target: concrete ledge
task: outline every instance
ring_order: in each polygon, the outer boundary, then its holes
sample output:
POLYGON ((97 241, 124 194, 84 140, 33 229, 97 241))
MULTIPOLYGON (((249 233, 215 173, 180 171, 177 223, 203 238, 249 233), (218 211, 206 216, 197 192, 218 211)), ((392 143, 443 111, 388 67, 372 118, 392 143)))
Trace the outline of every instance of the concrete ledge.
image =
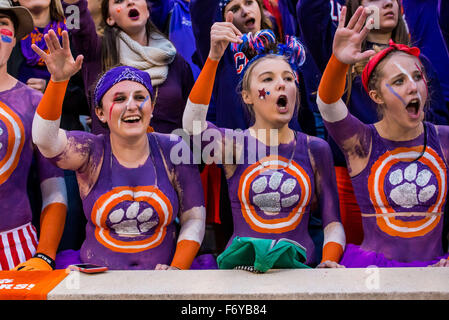
POLYGON ((449 299, 449 268, 377 268, 373 269, 295 269, 271 270, 264 274, 254 274, 247 271, 235 270, 136 271, 108 271, 104 273, 87 275, 73 271, 47 295, 48 300, 106 300, 110 299, 121 300, 154 300, 166 299, 189 300, 197 299, 206 300, 250 300, 293 299, 297 300, 342 299, 449 299))

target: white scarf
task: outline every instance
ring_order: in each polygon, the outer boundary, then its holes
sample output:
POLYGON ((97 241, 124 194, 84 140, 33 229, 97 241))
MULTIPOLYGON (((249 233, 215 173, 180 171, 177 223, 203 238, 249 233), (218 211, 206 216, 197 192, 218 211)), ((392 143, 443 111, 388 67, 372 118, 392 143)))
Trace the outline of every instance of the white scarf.
POLYGON ((120 63, 124 65, 131 66, 149 73, 153 87, 161 84, 166 80, 168 72, 168 65, 174 60, 176 53, 176 49, 171 42, 160 35, 156 33, 151 33, 148 46, 143 46, 131 38, 121 30, 119 33, 119 41, 120 63))

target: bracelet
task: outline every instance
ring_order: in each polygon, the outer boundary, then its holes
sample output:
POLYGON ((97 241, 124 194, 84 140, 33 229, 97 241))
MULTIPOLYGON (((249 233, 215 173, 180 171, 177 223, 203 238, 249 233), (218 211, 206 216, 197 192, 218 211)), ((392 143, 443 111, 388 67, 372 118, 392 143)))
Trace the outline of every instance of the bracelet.
POLYGON ((35 258, 39 258, 43 260, 50 265, 50 266, 54 271, 55 269, 55 261, 53 259, 46 255, 42 253, 37 253, 32 257, 35 258))

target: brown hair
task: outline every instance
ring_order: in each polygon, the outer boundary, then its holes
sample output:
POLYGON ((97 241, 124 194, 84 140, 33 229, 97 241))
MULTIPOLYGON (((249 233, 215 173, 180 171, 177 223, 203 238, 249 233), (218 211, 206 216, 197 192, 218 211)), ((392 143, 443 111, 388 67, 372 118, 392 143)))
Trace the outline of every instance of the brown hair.
MULTIPOLYGON (((410 37, 407 28, 406 24, 402 16, 402 9, 401 2, 397 0, 393 0, 398 2, 398 22, 395 28, 393 29, 391 39, 396 43, 401 44, 410 45, 410 37)), ((346 104, 349 104, 352 88, 352 83, 354 78, 362 73, 363 69, 369 60, 365 60, 358 63, 349 68, 347 75, 347 95, 346 104)), ((347 0, 346 3, 347 11, 345 25, 347 25, 357 9, 361 4, 363 0, 347 0)), ((362 44, 362 51, 366 51, 366 39, 362 44)), ((372 49, 376 50, 375 48, 372 49)))
MULTIPOLYGON (((259 7, 261 15, 261 30, 264 29, 273 29, 273 26, 271 21, 267 15, 266 17, 264 10, 264 6, 261 0, 255 0, 257 3, 259 7)), ((222 11, 222 17, 223 21, 225 21, 225 6, 222 11)))
MULTIPOLYGON (((102 20, 100 26, 103 30, 102 47, 101 53, 102 69, 104 72, 119 64, 120 62, 120 53, 118 47, 118 32, 122 30, 121 28, 116 25, 112 26, 108 25, 107 20, 109 16, 109 0, 102 0, 101 5, 101 10, 102 20)), ((145 26, 147 36, 149 37, 152 32, 154 32, 161 36, 166 37, 153 23, 149 17, 145 26)))
MULTIPOLYGON (((257 65, 263 61, 270 59, 283 59, 288 63, 285 57, 279 55, 273 54, 269 54, 258 59, 248 67, 243 76, 242 79, 237 87, 240 94, 244 91, 249 91, 251 84, 250 78, 254 68, 257 65)), ((245 107, 244 109, 246 114, 250 120, 250 125, 254 124, 255 119, 255 115, 253 105, 249 105, 245 103, 243 103, 245 107)), ((297 89, 297 94, 296 99, 295 110, 293 116, 297 114, 300 104, 300 91, 301 90, 297 89)))

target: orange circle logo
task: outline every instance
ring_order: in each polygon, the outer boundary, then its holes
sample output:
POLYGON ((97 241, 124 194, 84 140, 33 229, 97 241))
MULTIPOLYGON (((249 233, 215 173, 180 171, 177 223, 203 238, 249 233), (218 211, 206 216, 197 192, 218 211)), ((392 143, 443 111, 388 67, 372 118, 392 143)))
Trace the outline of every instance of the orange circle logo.
POLYGON ((95 236, 98 242, 112 251, 130 253, 141 252, 156 247, 161 244, 166 234, 166 228, 172 219, 173 211, 170 201, 159 189, 153 186, 147 186, 129 187, 125 186, 115 188, 100 197, 95 203, 92 210, 91 217, 92 221, 96 227, 95 232, 95 236), (121 208, 114 210, 118 204, 125 201, 132 202, 125 213, 121 208), (148 204, 143 212, 139 209, 140 203, 148 204), (112 221, 117 224, 111 226, 112 221))
MULTIPOLYGON (((245 170, 240 178, 238 192, 238 196, 241 204, 241 208, 244 219, 253 230, 263 233, 283 233, 295 229, 301 221, 304 212, 311 198, 312 187, 309 177, 303 168, 293 161, 291 163, 286 159, 280 156, 268 156, 250 166, 245 170), (274 219, 265 219, 258 215, 253 203, 256 203, 260 210, 266 212, 265 208, 275 206, 274 210, 289 207, 297 203, 289 212, 286 217, 274 219), (277 171, 271 175, 269 183, 266 179, 266 174, 271 170, 282 170, 293 178, 287 179, 281 186, 281 181, 283 174, 277 171), (293 189, 298 184, 301 191, 300 195, 292 193, 293 189), (280 190, 278 192, 263 193, 268 184, 272 190, 280 190), (250 199, 250 192, 251 188, 253 192, 258 194, 250 199), (281 199, 281 194, 287 195, 291 194, 287 198, 281 199)), ((268 208, 269 211, 274 208, 268 208)))
POLYGON ((23 125, 21 120, 17 114, 12 111, 9 107, 2 102, 0 102, 0 119, 4 124, 6 128, 8 139, 6 148, 6 152, 4 156, 0 161, 0 184, 3 184, 10 176, 17 166, 19 161, 25 138, 25 133, 23 125))
POLYGON ((405 238, 423 236, 435 228, 442 217, 436 213, 442 213, 447 191, 446 178, 446 167, 444 162, 432 148, 427 147, 423 156, 417 161, 412 161, 418 157, 423 146, 408 148, 397 148, 382 155, 372 166, 368 181, 369 196, 377 214, 395 213, 390 201, 405 209, 410 209, 415 206, 433 201, 426 212, 436 214, 420 218, 416 217, 410 221, 405 221, 396 217, 381 216, 376 218, 377 224, 381 230, 390 235, 405 238), (394 170, 393 166, 402 161, 407 161, 411 163, 407 167, 394 170), (389 184, 392 189, 388 192, 385 188, 385 184, 389 184))

